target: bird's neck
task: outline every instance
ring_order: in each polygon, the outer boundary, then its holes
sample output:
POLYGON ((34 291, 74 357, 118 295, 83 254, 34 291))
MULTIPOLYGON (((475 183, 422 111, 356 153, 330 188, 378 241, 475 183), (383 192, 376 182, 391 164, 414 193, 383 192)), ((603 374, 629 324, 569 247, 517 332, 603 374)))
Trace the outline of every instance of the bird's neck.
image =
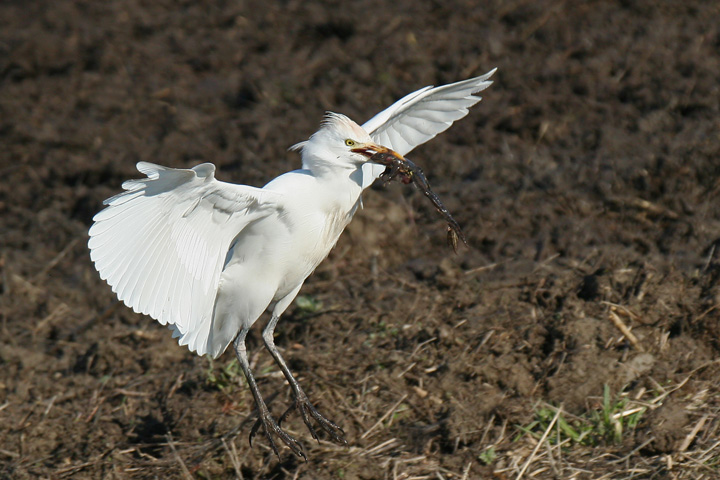
POLYGON ((312 171, 313 175, 317 179, 318 187, 328 194, 325 198, 326 200, 331 199, 328 203, 334 205, 327 205, 327 207, 347 211, 355 210, 360 199, 362 191, 362 171, 360 167, 354 170, 337 168, 335 169, 324 169, 320 172, 312 171))

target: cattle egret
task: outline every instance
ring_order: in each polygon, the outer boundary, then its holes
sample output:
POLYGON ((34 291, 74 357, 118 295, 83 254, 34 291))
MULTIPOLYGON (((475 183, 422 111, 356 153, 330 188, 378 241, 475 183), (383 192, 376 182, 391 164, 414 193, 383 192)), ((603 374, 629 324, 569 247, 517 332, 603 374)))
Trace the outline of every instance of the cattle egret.
POLYGON ((283 174, 261 188, 216 181, 214 164, 206 163, 187 169, 173 169, 145 162, 138 163, 136 168, 148 178, 123 182, 123 192, 105 201, 106 208, 97 214, 89 231, 89 250, 96 269, 121 300, 136 312, 147 314, 172 330, 173 337, 199 355, 220 356, 232 342, 256 404, 258 419, 250 432, 250 443, 260 427, 277 455, 274 434, 297 455, 306 459, 302 445, 279 426, 294 409, 299 411, 313 438, 319 439, 311 419, 336 442, 346 444, 343 429, 316 411, 276 347, 273 336, 279 318, 294 299, 308 276, 325 259, 361 203, 361 194, 386 168, 368 161, 379 152, 400 159, 417 146, 429 140, 469 113, 468 109, 482 99, 474 95, 488 87, 495 68, 485 75, 440 87, 426 87, 402 98, 361 126, 341 114, 328 113, 320 129, 307 140, 291 148, 301 152, 302 169, 283 174), (294 395, 294 402, 276 422, 263 399, 249 366, 245 340, 248 330, 267 309, 272 315, 262 335, 266 347, 287 379, 294 395))

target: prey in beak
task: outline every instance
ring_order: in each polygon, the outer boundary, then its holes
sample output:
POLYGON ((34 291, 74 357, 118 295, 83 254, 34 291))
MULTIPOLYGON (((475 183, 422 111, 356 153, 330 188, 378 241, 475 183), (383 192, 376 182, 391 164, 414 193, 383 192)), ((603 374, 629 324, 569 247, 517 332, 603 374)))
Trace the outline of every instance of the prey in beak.
MULTIPOLYGON (((399 161, 403 161, 404 157, 398 153, 386 147, 373 143, 361 143, 356 147, 351 149, 352 152, 361 154, 367 157, 369 161, 375 161, 371 159, 375 155, 382 154, 393 158, 399 161)), ((379 161, 374 163, 380 163, 379 161)))
POLYGON ((397 178, 404 184, 408 184, 412 182, 412 176, 415 171, 423 172, 412 162, 406 159, 400 154, 389 148, 375 144, 367 143, 351 150, 352 152, 361 154, 367 156, 369 162, 376 163, 385 166, 386 170, 380 175, 385 184, 397 178))
POLYGON ((435 193, 431 189, 422 169, 415 164, 398 153, 386 147, 373 144, 365 144, 351 150, 356 153, 360 153, 369 157, 368 161, 382 165, 386 167, 385 171, 380 176, 386 184, 395 179, 405 184, 413 183, 432 203, 435 208, 443 217, 447 223, 447 242, 457 252, 458 237, 467 246, 467 241, 459 225, 454 219, 435 193))

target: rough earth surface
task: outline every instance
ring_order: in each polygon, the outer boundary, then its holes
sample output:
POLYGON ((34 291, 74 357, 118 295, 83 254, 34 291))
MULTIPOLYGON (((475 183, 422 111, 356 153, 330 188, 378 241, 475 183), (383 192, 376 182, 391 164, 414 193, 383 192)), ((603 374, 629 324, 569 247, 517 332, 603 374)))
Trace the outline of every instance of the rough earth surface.
MULTIPOLYGON (((181 2, 60 0, 0 3, 0 478, 155 479, 471 479, 720 478, 720 363, 720 6, 712 1, 536 2, 291 1, 181 2), (350 447, 314 440, 296 415, 286 428, 306 446, 310 461, 303 463, 284 448, 278 461, 261 436, 250 447, 246 438, 254 421, 252 398, 230 352, 213 362, 176 345, 167 329, 119 304, 91 265, 86 245, 92 217, 127 178, 137 178, 136 161, 186 168, 205 161, 218 165, 220 180, 261 186, 276 175, 299 167, 299 155, 285 150, 315 132, 325 110, 343 112, 361 123, 411 90, 477 76, 495 67, 494 83, 467 117, 411 155, 466 233, 470 246, 454 254, 445 242, 445 224, 420 192, 400 184, 373 187, 364 197, 364 205, 331 254, 310 279, 277 328, 277 343, 320 411, 344 427, 350 447)), ((258 325, 248 343, 260 386, 277 416, 290 404, 290 391, 262 345, 258 325)))

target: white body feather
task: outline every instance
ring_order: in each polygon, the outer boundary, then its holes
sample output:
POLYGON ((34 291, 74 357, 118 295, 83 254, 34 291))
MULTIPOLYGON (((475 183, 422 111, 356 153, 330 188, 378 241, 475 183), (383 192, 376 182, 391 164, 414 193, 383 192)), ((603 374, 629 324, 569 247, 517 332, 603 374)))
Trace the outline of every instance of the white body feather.
POLYGON ((200 354, 219 356, 242 328, 249 328, 267 308, 279 317, 290 304, 306 279, 328 254, 360 205, 361 193, 385 168, 372 164, 340 147, 346 138, 377 143, 404 154, 448 128, 453 121, 466 115, 467 109, 481 99, 473 94, 487 87, 493 71, 480 77, 437 88, 427 87, 409 95, 371 119, 362 128, 342 115, 330 114, 322 128, 302 145, 303 170, 285 173, 262 188, 230 184, 215 180, 213 164, 203 164, 190 169, 172 169, 141 161, 137 169, 149 178, 124 182, 124 192, 105 201, 107 207, 95 216, 88 243, 96 269, 126 305, 169 326, 181 344, 200 354))

